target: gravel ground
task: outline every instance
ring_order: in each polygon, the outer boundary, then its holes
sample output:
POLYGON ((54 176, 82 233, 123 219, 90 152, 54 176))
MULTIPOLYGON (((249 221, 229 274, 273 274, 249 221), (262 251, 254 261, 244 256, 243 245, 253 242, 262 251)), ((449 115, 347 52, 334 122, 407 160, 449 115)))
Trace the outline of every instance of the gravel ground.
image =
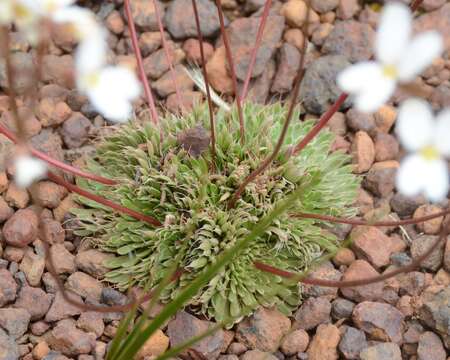
MULTIPOLYGON (((106 271, 101 262, 109 257, 73 235, 68 210, 75 205, 67 190, 49 181, 38 182, 30 191, 18 189, 11 181, 12 170, 8 161, 12 146, 4 137, 0 137, 0 360, 27 359, 103 359, 109 342, 116 332, 121 315, 84 312, 64 301, 47 269, 43 243, 51 243, 50 251, 57 260, 56 270, 73 298, 86 303, 123 304, 127 298, 100 280, 106 271), (40 213, 34 204, 41 204, 45 209, 40 213)), ((229 331, 219 331, 193 347, 206 358, 226 360, 327 359, 398 360, 402 359, 445 360, 450 349, 450 239, 438 249, 417 270, 380 283, 340 290, 315 286, 305 287, 305 301, 290 319, 273 309, 261 309, 229 331)), ((307 70, 300 92, 307 118, 318 118, 340 94, 334 83, 336 73, 350 63, 370 59, 378 13, 354 0, 312 0, 313 11, 308 35, 299 30, 307 17, 303 0, 290 0, 286 2, 274 1, 263 40, 264 49, 257 57, 249 98, 259 102, 275 101, 290 93, 304 41, 308 41, 307 70)), ((329 126, 336 135, 335 148, 352 154, 356 172, 364 178, 357 202, 363 219, 417 217, 440 211, 447 203, 430 205, 422 197, 406 198, 394 191, 394 176, 403 152, 392 130, 396 116, 396 105, 406 95, 398 91, 391 102, 373 115, 364 115, 346 106, 332 117, 329 126)), ((92 153, 94 138, 108 130, 107 124, 75 90, 72 70, 74 41, 62 32, 55 32, 49 53, 43 60, 43 83, 39 90, 39 103, 34 115, 25 101, 18 99, 20 111, 26 119, 25 130, 33 146, 56 158, 77 164, 81 155, 92 153)), ((314 271, 316 277, 337 280, 360 279, 389 271, 421 255, 434 240, 444 219, 440 218, 418 225, 399 228, 339 227, 340 237, 353 237, 353 247, 339 252, 334 259, 314 271)), ((195 37, 195 25, 190 0, 171 0, 163 3, 156 1, 160 7, 183 101, 186 107, 203 97, 183 70, 181 64, 200 60, 199 44, 195 37)), ((145 70, 160 104, 171 110, 177 110, 177 102, 161 43, 154 8, 147 0, 133 0, 132 12, 139 31, 139 44, 144 57, 145 70)), ((415 83, 437 110, 450 105, 450 6, 446 0, 425 0, 414 26, 417 31, 436 27, 446 38, 446 52, 415 83)), ((263 4, 263 0, 224 0, 238 78, 242 84, 263 4)), ((197 0, 201 15, 208 70, 212 86, 229 100, 233 95, 231 79, 227 72, 224 48, 219 37, 216 9, 210 0, 197 0)), ((90 4, 109 29, 112 61, 136 68, 121 0, 90 4)), ((168 348, 204 331, 210 323, 181 310, 177 316, 147 342, 137 358, 150 359, 168 348)), ((24 88, 30 77, 23 69, 33 61, 30 47, 18 33, 12 33, 13 63, 19 71, 17 79, 18 91, 24 88)), ((0 121, 14 129, 6 95, 0 91, 0 121)), ((0 90, 6 87, 4 69, 0 64, 0 90)), ((144 109, 142 99, 135 109, 144 109)))

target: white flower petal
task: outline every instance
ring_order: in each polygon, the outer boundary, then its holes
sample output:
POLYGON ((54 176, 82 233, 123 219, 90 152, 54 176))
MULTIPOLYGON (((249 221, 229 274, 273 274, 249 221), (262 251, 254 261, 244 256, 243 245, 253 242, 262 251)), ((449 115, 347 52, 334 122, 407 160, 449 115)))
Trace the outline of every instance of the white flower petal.
POLYGON ((0 25, 5 25, 9 24, 12 20, 13 19, 13 15, 12 0, 0 0, 0 25))
POLYGON ((98 31, 90 37, 86 39, 81 41, 76 50, 75 57, 75 66, 77 73, 77 75, 81 76, 85 74, 100 70, 104 66, 106 62, 107 47, 106 36, 106 32, 102 31, 98 31))
POLYGON ((45 162, 29 156, 22 155, 15 158, 15 174, 14 179, 17 186, 21 188, 25 188, 31 185, 33 182, 46 176, 47 168, 45 162))
POLYGON ((416 98, 412 98, 403 102, 400 107, 396 124, 396 132, 403 146, 410 151, 416 151, 424 147, 432 144, 435 127, 432 110, 429 104, 424 100, 416 98))
POLYGON ((109 120, 116 121, 125 121, 131 116, 132 110, 132 106, 131 102, 139 96, 140 92, 140 85, 136 76, 132 71, 125 67, 119 66, 107 66, 98 75, 99 77, 96 85, 89 89, 87 93, 94 107, 109 120))
POLYGON ((52 15, 52 20, 57 23, 70 23, 73 27, 73 31, 76 38, 80 41, 87 39, 93 36, 98 36, 98 33, 101 32, 101 28, 99 24, 98 24, 94 15, 90 10, 76 6, 68 6, 56 11, 52 15))
POLYGON ((377 62, 371 61, 367 61, 365 62, 360 62, 354 65, 349 66, 339 73, 336 80, 337 84, 344 92, 351 93, 355 93, 364 89, 368 87, 372 81, 376 80, 382 75, 382 71, 381 67, 377 62))
POLYGON ((401 193, 406 196, 414 196, 419 194, 424 188, 426 174, 425 171, 426 165, 423 158, 419 154, 407 155, 401 162, 400 166, 397 171, 396 180, 396 184, 397 190, 401 193))
POLYGON ((436 128, 435 133, 434 144, 440 153, 444 156, 450 157, 450 109, 445 109, 439 113, 436 119, 436 128))
POLYGON ((376 36, 375 47, 376 58, 383 63, 392 65, 396 64, 403 54, 410 38, 412 23, 412 17, 411 12, 406 5, 396 2, 391 2, 384 6, 380 19, 379 25, 376 36))
POLYGON ((395 90, 396 84, 395 80, 382 76, 371 82, 367 88, 356 95, 354 101, 356 109, 361 112, 368 113, 372 113, 378 110, 383 104, 387 102, 394 92, 395 90))
POLYGON ((405 82, 411 81, 431 64, 435 58, 436 58, 442 53, 444 46, 442 37, 437 31, 428 31, 418 35, 413 39, 404 52, 398 65, 398 72, 399 80, 405 82))
POLYGON ((449 190, 449 176, 447 163, 442 159, 438 159, 440 160, 426 161, 427 167, 426 165, 425 174, 426 180, 424 184, 424 192, 426 197, 433 202, 437 202, 441 201, 445 199, 449 190))

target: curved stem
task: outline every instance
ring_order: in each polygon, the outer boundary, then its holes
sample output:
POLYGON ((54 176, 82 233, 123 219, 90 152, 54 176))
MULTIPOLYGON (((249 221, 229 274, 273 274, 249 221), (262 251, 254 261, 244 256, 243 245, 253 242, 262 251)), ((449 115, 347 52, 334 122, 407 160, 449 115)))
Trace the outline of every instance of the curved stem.
POLYGON ((298 143, 294 149, 293 154, 297 154, 306 147, 309 143, 322 129, 328 122, 335 113, 339 110, 340 106, 344 103, 348 96, 346 93, 342 93, 338 98, 334 104, 326 111, 321 118, 317 123, 303 139, 298 143))
POLYGON ((372 222, 363 220, 355 219, 350 219, 335 217, 327 215, 316 214, 308 213, 299 213, 291 214, 292 217, 314 219, 337 223, 348 224, 352 225, 371 226, 382 227, 386 226, 388 227, 395 226, 402 226, 407 225, 416 224, 427 221, 444 216, 450 214, 450 209, 446 209, 436 213, 414 219, 413 218, 396 221, 382 221, 372 222))
POLYGON ((50 171, 48 173, 48 178, 52 181, 62 186, 66 187, 69 191, 74 192, 82 196, 101 204, 111 208, 119 212, 130 216, 138 220, 143 221, 151 225, 156 226, 160 226, 163 224, 158 220, 150 216, 143 214, 115 203, 98 195, 92 193, 80 188, 77 186, 67 181, 55 174, 50 171))
POLYGON ((155 124, 159 124, 159 119, 155 104, 153 95, 144 69, 142 57, 139 46, 135 27, 133 18, 131 12, 130 4, 130 0, 124 0, 124 6, 131 38, 133 48, 137 62, 139 74, 141 81, 143 85, 146 97, 150 110, 152 120, 155 124))
MULTIPOLYGON (((103 177, 98 175, 85 172, 68 164, 52 158, 46 154, 29 146, 26 146, 32 155, 62 170, 87 179, 106 185, 116 185, 117 181, 103 177)), ((20 143, 18 137, 0 123, 0 132, 10 140, 16 144, 20 143)))
POLYGON ((192 4, 195 18, 199 44, 200 42, 200 52, 202 64, 202 68, 205 84, 208 106, 210 122, 211 140, 211 149, 212 167, 214 172, 215 165, 216 151, 215 126, 213 108, 209 84, 208 75, 206 69, 206 60, 204 52, 203 37, 201 32, 201 28, 198 11, 197 7, 196 0, 192 0, 192 4))
POLYGON ((252 49, 250 61, 246 76, 240 98, 243 102, 248 93, 248 90, 251 77, 256 60, 257 53, 261 43, 266 23, 269 13, 270 8, 273 0, 266 0, 265 2, 263 11, 258 29, 254 48, 252 49))
POLYGON ((179 88, 176 78, 175 72, 173 66, 172 57, 169 51, 167 43, 164 34, 164 30, 159 10, 156 0, 152 0, 155 8, 155 14, 157 19, 159 30, 161 36, 162 46, 165 54, 166 60, 169 66, 169 69, 172 81, 174 85, 178 104, 180 111, 184 108, 179 88))
POLYGON ((229 65, 232 81, 233 86, 233 90, 235 94, 235 99, 237 107, 239 121, 240 127, 240 138, 242 146, 245 142, 245 130, 243 116, 241 101, 238 91, 237 81, 230 43, 225 27, 223 13, 221 5, 221 0, 215 0, 216 5, 218 13, 220 23, 220 27, 226 52, 227 61, 229 65))
POLYGON ((340 288, 360 286, 366 285, 386 280, 402 273, 409 272, 419 267, 422 262, 434 251, 441 242, 445 240, 448 234, 448 227, 443 227, 439 236, 428 250, 419 257, 414 260, 410 264, 388 272, 384 274, 370 277, 363 279, 343 281, 337 281, 314 278, 305 278, 305 275, 286 271, 258 261, 254 262, 254 266, 259 270, 290 279, 306 284, 319 286, 340 288))
MULTIPOLYGON (((282 146, 290 124, 295 106, 298 96, 301 82, 305 72, 304 67, 306 55, 307 43, 306 39, 303 44, 299 66, 291 99, 290 104, 282 130, 276 145, 272 153, 253 171, 247 176, 229 201, 228 208, 233 208, 248 184, 253 181, 256 177, 267 169, 278 154, 282 146)), ((303 27, 304 27, 305 32, 309 24, 310 10, 310 2, 307 0, 307 16, 303 27)))

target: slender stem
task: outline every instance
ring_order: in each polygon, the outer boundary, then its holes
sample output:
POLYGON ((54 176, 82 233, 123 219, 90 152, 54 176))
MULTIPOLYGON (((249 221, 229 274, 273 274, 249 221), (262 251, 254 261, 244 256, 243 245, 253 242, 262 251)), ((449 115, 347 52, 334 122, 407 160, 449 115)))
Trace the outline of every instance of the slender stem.
POLYGON ((418 218, 413 219, 413 218, 396 221, 383 221, 373 222, 355 219, 340 218, 327 215, 314 214, 308 213, 301 213, 291 214, 292 217, 301 218, 315 219, 320 220, 337 223, 366 226, 385 227, 398 226, 402 226, 407 225, 416 224, 427 221, 437 218, 445 216, 450 213, 450 209, 445 209, 445 210, 429 215, 418 218))
POLYGON ((342 93, 335 102, 327 111, 305 137, 298 143, 294 149, 293 154, 297 154, 308 145, 311 140, 315 137, 328 122, 335 113, 339 110, 340 106, 344 103, 348 96, 346 93, 342 93))
POLYGON ((218 13, 220 23, 220 27, 226 52, 227 59, 230 69, 232 79, 233 89, 235 95, 235 99, 237 107, 239 121, 240 127, 240 138, 242 146, 245 142, 245 130, 243 116, 241 101, 238 91, 237 79, 236 76, 234 62, 232 57, 232 53, 228 35, 225 28, 224 19, 221 2, 221 0, 215 0, 216 5, 218 13))
MULTIPOLYGON (((298 96, 301 82, 305 73, 304 69, 305 59, 306 57, 307 41, 304 41, 300 61, 298 72, 294 83, 294 87, 289 107, 283 127, 276 145, 272 153, 253 171, 247 176, 229 201, 228 208, 233 208, 245 189, 245 187, 259 175, 267 169, 278 154, 282 146, 290 124, 295 106, 298 96)), ((310 2, 307 0, 307 16, 303 27, 305 32, 309 24, 310 10, 310 2)))
MULTIPOLYGON (((55 280, 58 290, 66 302, 84 311, 92 311, 104 313, 119 312, 126 312, 131 310, 136 306, 145 302, 151 299, 154 294, 154 290, 151 291, 139 298, 139 300, 131 301, 129 303, 122 305, 110 305, 106 306, 85 304, 76 300, 69 296, 69 294, 65 288, 56 271, 55 261, 47 243, 43 243, 46 245, 44 247, 46 255, 47 263, 47 267, 49 272, 55 280)), ((177 270, 170 281, 174 281, 180 277, 183 271, 177 270)))
POLYGON ((250 81, 255 63, 258 50, 261 44, 262 39, 265 27, 272 1, 273 0, 266 0, 265 2, 263 11, 258 29, 254 48, 252 49, 250 61, 246 76, 241 94, 241 99, 243 102, 247 95, 250 81))
POLYGON ((271 273, 275 275, 299 281, 305 284, 329 287, 343 288, 348 287, 362 286, 386 280, 402 273, 409 272, 419 267, 422 262, 434 251, 441 242, 445 240, 448 234, 448 227, 443 227, 440 235, 426 252, 414 260, 410 264, 388 272, 383 274, 362 279, 343 281, 337 281, 313 278, 305 278, 305 275, 295 273, 280 269, 258 261, 254 262, 254 266, 259 270, 271 273))
MULTIPOLYGON (((116 185, 117 183, 115 180, 109 179, 98 175, 85 172, 81 170, 63 162, 57 160, 40 151, 35 149, 28 145, 27 148, 31 153, 34 156, 62 170, 87 179, 100 183, 107 185, 116 185)), ((19 143, 19 138, 4 126, 0 123, 0 133, 6 137, 13 142, 17 144, 19 143)))
POLYGON ((160 221, 152 217, 138 212, 115 203, 98 195, 92 193, 80 188, 77 186, 65 180, 61 177, 49 171, 48 174, 48 178, 52 181, 62 186, 66 187, 69 191, 74 192, 82 196, 106 206, 111 208, 119 212, 130 216, 138 220, 143 221, 151 225, 156 226, 161 226, 162 224, 160 221))
POLYGON ((195 19, 197 31, 200 48, 200 52, 202 64, 202 70, 204 78, 207 98, 209 113, 210 122, 211 140, 211 152, 213 172, 215 167, 216 149, 215 129, 215 125, 213 109, 212 101, 210 91, 208 76, 206 69, 206 58, 204 53, 203 36, 201 30, 201 28, 196 0, 192 0, 192 3, 195 19))
POLYGON ((130 0, 124 0, 124 6, 131 38, 133 48, 137 62, 139 74, 141 81, 143 85, 146 97, 150 110, 152 120, 155 124, 159 124, 159 119, 155 104, 153 95, 144 69, 142 57, 139 46, 135 27, 133 19, 131 12, 130 4, 130 0))
POLYGON ((181 96, 175 73, 173 66, 172 57, 170 53, 164 33, 164 29, 160 14, 158 5, 156 1, 157 0, 153 0, 154 7, 155 9, 155 13, 157 20, 163 48, 165 54, 166 60, 169 66, 169 69, 172 81, 174 85, 178 104, 180 111, 184 108, 181 96))
POLYGON ((8 28, 4 26, 1 26, 0 53, 3 53, 5 60, 5 66, 7 82, 7 91, 9 103, 16 126, 18 134, 18 142, 22 143, 26 141, 26 136, 24 126, 17 107, 15 90, 13 81, 14 75, 14 69, 11 61, 10 46, 10 36, 8 28))

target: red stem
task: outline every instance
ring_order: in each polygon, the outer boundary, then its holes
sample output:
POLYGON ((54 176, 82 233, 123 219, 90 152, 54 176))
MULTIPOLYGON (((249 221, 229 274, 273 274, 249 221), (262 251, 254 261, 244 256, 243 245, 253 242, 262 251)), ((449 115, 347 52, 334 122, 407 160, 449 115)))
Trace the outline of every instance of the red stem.
MULTIPOLYGON (((26 148, 28 148, 32 155, 64 171, 69 172, 77 176, 92 180, 96 182, 101 183, 105 185, 116 185, 117 181, 105 178, 101 176, 85 172, 72 166, 57 160, 50 157, 46 154, 29 146, 26 148)), ((9 130, 0 123, 0 132, 11 141, 16 144, 18 143, 18 138, 9 130)))
POLYGON ((294 149, 293 154, 295 155, 307 146, 310 141, 315 137, 328 122, 331 118, 339 109, 343 103, 344 103, 348 96, 346 93, 342 93, 336 101, 327 111, 321 118, 318 122, 302 140, 298 143, 294 149))
POLYGON ((248 93, 248 89, 251 77, 256 60, 257 52, 260 46, 269 12, 273 0, 266 0, 258 29, 254 48, 252 50, 249 66, 247 72, 242 91, 241 95, 241 99, 243 102, 248 93))
POLYGON ((388 272, 384 274, 361 279, 344 281, 337 281, 312 278, 306 278, 302 275, 291 272, 281 269, 272 266, 258 261, 254 262, 254 266, 259 270, 290 279, 295 279, 305 284, 322 286, 327 287, 335 287, 340 288, 360 286, 366 285, 377 282, 386 280, 399 274, 411 271, 420 266, 421 263, 436 249, 440 242, 444 241, 448 234, 448 230, 445 226, 442 230, 440 235, 426 252, 414 260, 410 264, 388 272))
POLYGON ((131 12, 130 4, 130 0, 125 0, 124 3, 125 11, 128 23, 129 30, 133 48, 138 65, 139 75, 144 88, 145 95, 150 109, 152 120, 155 124, 159 124, 159 119, 155 104, 153 95, 144 69, 142 57, 139 46, 135 27, 133 19, 131 12))
POLYGON ((445 216, 450 213, 450 209, 446 209, 441 211, 434 214, 429 215, 414 219, 413 218, 396 221, 383 221, 373 222, 355 219, 348 219, 335 217, 327 215, 314 214, 308 213, 298 213, 290 215, 297 218, 305 218, 314 219, 332 222, 336 223, 340 223, 353 225, 372 226, 381 227, 385 226, 389 227, 394 226, 402 226, 407 225, 416 224, 434 219, 440 217, 445 216))
POLYGON ((161 37, 162 44, 167 62, 169 66, 169 69, 172 81, 175 87, 175 91, 177 99, 178 104, 180 111, 184 108, 179 88, 177 83, 172 61, 172 57, 169 52, 168 46, 164 34, 164 30, 159 10, 156 0, 152 0, 155 8, 155 14, 157 19, 159 30, 161 37))
POLYGON ((203 37, 201 32, 201 28, 198 11, 197 7, 196 0, 192 0, 192 4, 195 18, 196 26, 197 30, 198 38, 200 45, 200 52, 202 64, 202 70, 204 78, 208 105, 209 115, 210 120, 211 142, 211 149, 212 167, 214 172, 215 164, 216 151, 215 126, 213 108, 213 106, 210 91, 208 76, 206 69, 206 60, 204 52, 203 37))
POLYGON ((245 140, 245 132, 241 100, 238 92, 238 88, 237 81, 230 43, 228 37, 225 27, 223 14, 221 6, 221 0, 215 0, 216 5, 218 13, 220 23, 220 27, 226 52, 227 59, 230 69, 232 79, 233 89, 235 95, 235 99, 237 107, 240 127, 240 136, 241 144, 244 144, 245 140))
POLYGON ((92 193, 80 188, 77 186, 67 181, 55 174, 50 171, 48 173, 48 178, 58 184, 65 187, 70 191, 78 194, 89 199, 111 208, 117 211, 128 215, 138 220, 143 221, 154 226, 161 226, 162 224, 160 221, 152 217, 138 212, 115 203, 98 195, 92 193))

